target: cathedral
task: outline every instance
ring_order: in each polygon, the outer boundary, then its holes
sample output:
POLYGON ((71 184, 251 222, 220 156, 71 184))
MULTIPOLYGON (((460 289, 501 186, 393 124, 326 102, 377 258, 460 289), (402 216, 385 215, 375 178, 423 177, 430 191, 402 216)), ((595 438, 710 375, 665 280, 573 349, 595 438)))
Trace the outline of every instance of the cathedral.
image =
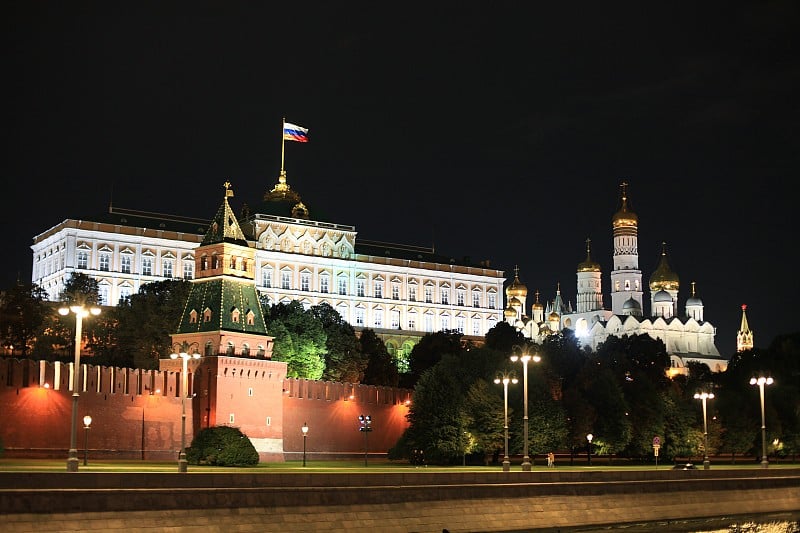
POLYGON ((695 283, 691 284, 690 295, 684 302, 683 309, 679 305, 680 278, 669 266, 666 245, 662 244, 660 261, 645 287, 639 265, 638 242, 638 215, 630 209, 626 182, 620 185, 620 207, 611 220, 613 232, 613 268, 610 274, 611 308, 604 307, 601 266, 591 258, 591 241, 586 241, 586 258, 576 266, 577 286, 575 307, 563 300, 559 286, 553 299, 543 304, 537 290, 528 315, 527 308, 527 287, 520 281, 518 268, 512 282, 506 289, 507 305, 504 311, 504 320, 534 342, 541 343, 545 337, 567 329, 571 330, 582 345, 594 350, 610 336, 638 335, 643 333, 664 342, 671 361, 670 375, 686 373, 687 362, 694 361, 705 364, 715 373, 727 369, 727 358, 721 357, 715 343, 716 328, 704 319, 704 304, 697 294, 695 283))

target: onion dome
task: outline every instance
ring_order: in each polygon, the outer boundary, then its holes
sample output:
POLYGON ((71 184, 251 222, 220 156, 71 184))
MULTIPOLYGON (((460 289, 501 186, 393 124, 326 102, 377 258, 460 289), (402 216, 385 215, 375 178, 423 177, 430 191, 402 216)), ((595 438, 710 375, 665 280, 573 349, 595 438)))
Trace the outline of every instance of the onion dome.
POLYGON ((507 307, 504 311, 504 317, 508 319, 509 318, 515 318, 517 317, 517 313, 513 308, 509 307, 507 307))
POLYGON ((638 224, 638 216, 633 212, 629 210, 627 200, 627 183, 625 181, 620 185, 621 189, 621 208, 612 216, 612 225, 614 228, 623 227, 636 227, 638 224))
POLYGON ((623 306, 623 310, 641 310, 641 306, 639 302, 633 298, 630 298, 624 302, 623 306))
POLYGON ((590 256, 590 247, 591 239, 586 238, 586 259, 577 266, 577 272, 601 272, 600 265, 592 260, 590 256))
POLYGON ((649 285, 651 291, 656 292, 662 290, 672 290, 677 291, 680 285, 678 275, 671 270, 667 261, 666 252, 666 244, 662 242, 662 250, 661 259, 658 266, 650 278, 649 285))
POLYGON ((527 287, 520 281, 518 276, 519 268, 515 266, 515 277, 511 284, 506 288, 506 294, 509 299, 513 297, 520 297, 525 298, 527 295, 527 287))
POLYGON ((539 301, 539 293, 538 289, 535 293, 535 300, 532 306, 533 310, 543 310, 543 306, 542 305, 539 301))
POLYGON ((520 300, 515 297, 509 298, 508 305, 510 308, 514 308, 521 307, 522 304, 520 300))
POLYGON ((691 289, 691 297, 687 299, 686 306, 703 306, 703 302, 700 298, 696 296, 696 289, 695 284, 697 283, 693 281, 691 284, 692 288, 691 289))
POLYGON ((287 182, 286 172, 282 170, 279 176, 277 184, 269 191, 264 194, 262 203, 256 209, 257 213, 304 219, 309 219, 309 209, 302 203, 300 195, 294 190, 290 186, 287 182))
POLYGON ((549 320, 552 321, 558 321, 560 320, 560 316, 555 310, 548 315, 549 320))
POLYGON ((662 303, 671 302, 672 298, 670 294, 664 290, 661 290, 654 294, 653 299, 654 303, 662 303))

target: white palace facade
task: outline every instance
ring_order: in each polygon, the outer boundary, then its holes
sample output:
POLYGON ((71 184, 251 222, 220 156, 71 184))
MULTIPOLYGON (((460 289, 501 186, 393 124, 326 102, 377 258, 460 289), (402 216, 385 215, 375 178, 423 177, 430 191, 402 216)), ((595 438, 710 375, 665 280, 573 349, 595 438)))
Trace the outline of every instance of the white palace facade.
POLYGON ((649 302, 645 301, 645 287, 638 261, 638 216, 628 207, 627 184, 621 186, 621 207, 612 217, 613 240, 613 269, 610 274, 611 309, 603 306, 602 274, 600 265, 591 259, 590 240, 586 245, 586 259, 577 266, 576 308, 564 302, 559 286, 554 299, 544 305, 539 302, 538 290, 529 315, 527 311, 527 287, 521 283, 517 272, 513 281, 506 289, 507 305, 504 311, 504 319, 523 333, 525 337, 540 343, 548 336, 566 329, 572 330, 581 344, 594 350, 609 337, 644 334, 663 341, 671 360, 670 374, 686 373, 686 363, 694 361, 706 364, 712 371, 719 372, 727 369, 727 358, 721 357, 715 343, 716 328, 705 320, 703 302, 696 294, 694 281, 691 286, 691 296, 686 299, 682 312, 679 307, 678 294, 680 283, 678 275, 671 270, 667 260, 666 246, 663 245, 660 263, 649 279, 649 302), (649 316, 645 315, 645 302, 650 312, 649 316))
MULTIPOLYGON (((478 341, 502 319, 504 271, 490 268, 487 262, 477 264, 437 254, 429 248, 357 240, 357 232, 354 226, 312 220, 299 195, 287 185, 284 171, 275 187, 264 195, 264 202, 251 213, 246 206, 238 220, 251 246, 255 249, 255 283, 260 294, 268 303, 299 301, 305 308, 327 302, 357 330, 371 328, 384 339, 391 353, 407 354, 425 333, 443 330, 457 330, 467 338, 478 341)), ((106 213, 83 219, 70 218, 34 237, 32 281, 46 290, 51 300, 57 300, 72 273, 83 273, 97 280, 102 305, 115 305, 149 282, 176 278, 193 279, 196 271, 195 252, 208 228, 209 221, 110 207, 106 213)))

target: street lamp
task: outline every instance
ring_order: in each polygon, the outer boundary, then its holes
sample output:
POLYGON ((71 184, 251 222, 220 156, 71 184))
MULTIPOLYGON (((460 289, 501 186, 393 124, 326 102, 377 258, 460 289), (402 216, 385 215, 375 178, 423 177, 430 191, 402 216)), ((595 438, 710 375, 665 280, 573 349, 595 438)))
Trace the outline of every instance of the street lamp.
POLYGON ((364 456, 364 466, 367 467, 368 465, 368 434, 372 431, 371 420, 371 416, 361 414, 358 418, 361 425, 359 431, 364 432, 364 445, 365 449, 364 456))
POLYGON ((593 434, 589 433, 586 437, 588 442, 587 445, 587 452, 588 466, 591 466, 591 445, 593 438, 593 434))
POLYGON ((188 359, 198 359, 201 357, 197 350, 198 346, 197 343, 189 344, 185 343, 173 345, 173 349, 178 348, 177 352, 170 354, 170 359, 176 359, 180 357, 182 360, 182 370, 181 377, 182 381, 181 388, 181 404, 182 408, 181 427, 181 444, 179 453, 178 470, 181 474, 187 472, 188 468, 188 463, 186 457, 186 447, 185 436, 186 414, 185 402, 188 391, 188 359), (196 346, 194 352, 190 354, 189 350, 192 346, 196 346))
POLYGON ((88 463, 88 438, 90 426, 92 422, 92 418, 89 414, 83 417, 85 433, 85 451, 83 464, 85 467, 88 463))
POLYGON ((309 429, 307 422, 304 422, 303 427, 302 425, 301 429, 303 436, 303 465, 301 466, 305 467, 306 465, 306 444, 307 436, 309 429))
POLYGON ((708 455, 708 443, 707 420, 707 407, 706 403, 707 399, 712 399, 715 397, 713 393, 701 392, 703 393, 695 393, 693 397, 702 401, 704 430, 704 455, 703 466, 706 470, 710 468, 710 463, 708 455))
POLYGON ((522 471, 531 471, 531 464, 528 452, 528 379, 527 366, 529 361, 539 362, 542 359, 537 355, 531 356, 527 351, 518 346, 514 346, 522 351, 522 354, 519 356, 515 354, 510 357, 512 362, 522 361, 523 365, 524 403, 523 432, 523 454, 522 471))
POLYGON ((760 390, 761 423, 762 441, 762 459, 761 464, 762 468, 768 468, 768 462, 766 448, 765 418, 764 391, 764 386, 773 384, 774 382, 773 377, 754 377, 750 379, 750 385, 758 385, 760 390))
POLYGON ((77 446, 79 382, 80 366, 80 352, 82 336, 82 320, 90 314, 95 315, 99 315, 101 311, 99 307, 92 307, 88 310, 82 305, 74 305, 69 307, 62 307, 58 309, 58 313, 63 316, 73 313, 76 318, 73 377, 72 384, 73 395, 71 420, 70 443, 70 447, 68 452, 67 467, 67 472, 77 472, 79 463, 77 446))
POLYGON ((502 465, 503 467, 503 471, 510 471, 510 461, 508 451, 509 444, 508 421, 508 383, 518 384, 518 378, 510 378, 504 375, 503 379, 497 377, 494 381, 495 384, 503 383, 504 393, 504 440, 505 442, 504 457, 502 465))

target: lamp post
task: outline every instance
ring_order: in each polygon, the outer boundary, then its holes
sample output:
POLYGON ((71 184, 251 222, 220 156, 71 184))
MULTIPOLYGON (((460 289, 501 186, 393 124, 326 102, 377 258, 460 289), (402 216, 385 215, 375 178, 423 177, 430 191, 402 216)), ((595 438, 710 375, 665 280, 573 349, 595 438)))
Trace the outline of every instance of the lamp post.
POLYGON ((502 465, 503 471, 507 472, 510 471, 510 461, 508 452, 509 444, 508 421, 508 383, 518 384, 518 378, 510 378, 504 375, 503 379, 497 377, 494 381, 495 384, 503 383, 504 393, 504 441, 505 445, 504 450, 504 457, 502 465))
POLYGON ((173 349, 178 348, 174 353, 170 354, 170 359, 176 359, 180 357, 182 359, 181 386, 181 405, 182 409, 181 424, 181 442, 178 463, 178 472, 185 473, 188 469, 188 463, 186 457, 186 444, 185 439, 186 413, 185 402, 188 392, 188 359, 198 359, 201 357, 197 350, 197 343, 189 344, 185 343, 173 345, 173 349), (194 352, 190 354, 189 350, 192 346, 196 346, 194 352))
POLYGON ((365 449, 364 456, 364 466, 367 467, 368 465, 368 434, 372 431, 371 420, 371 416, 361 414, 358 418, 361 425, 360 426, 359 431, 364 432, 364 445, 365 449))
POLYGON ((758 385, 760 390, 761 423, 762 443, 762 457, 761 464, 762 468, 768 468, 768 462, 766 449, 765 416, 765 400, 764 402, 765 394, 764 389, 765 385, 770 385, 774 383, 773 378, 760 376, 759 378, 754 377, 750 379, 750 385, 758 385))
POLYGON ((707 400, 715 397, 713 393, 702 392, 702 393, 694 393, 694 399, 700 399, 702 402, 703 415, 704 433, 704 455, 703 466, 705 470, 710 469, 710 463, 708 455, 708 443, 707 420, 707 400))
POLYGON ((593 438, 593 433, 592 435, 591 433, 586 436, 587 440, 587 452, 588 466, 591 466, 591 445, 593 438))
POLYGON ((85 433, 85 451, 83 464, 85 467, 88 463, 88 438, 90 426, 92 422, 92 418, 89 414, 83 417, 85 433))
MULTIPOLYGON (((520 356, 513 354, 510 359, 513 362, 521 361, 523 365, 523 387, 524 405, 523 428, 523 454, 522 471, 531 471, 531 464, 528 449, 528 426, 529 422, 528 415, 528 393, 527 366, 529 361, 539 362, 542 359, 537 355, 531 356, 524 348, 520 356)), ((514 347, 522 349, 518 345, 514 347)))
POLYGON ((72 387, 73 395, 71 419, 70 446, 68 453, 67 466, 67 472, 77 472, 79 463, 77 446, 79 385, 80 363, 80 353, 82 334, 82 320, 90 314, 97 315, 102 311, 97 307, 92 307, 88 310, 82 305, 74 305, 69 307, 64 307, 57 309, 60 315, 65 316, 72 312, 76 318, 73 374, 72 387))
POLYGON ((304 422, 303 427, 302 425, 301 429, 303 436, 303 462, 302 466, 305 467, 306 465, 306 444, 307 436, 309 429, 309 428, 306 422, 304 422))

